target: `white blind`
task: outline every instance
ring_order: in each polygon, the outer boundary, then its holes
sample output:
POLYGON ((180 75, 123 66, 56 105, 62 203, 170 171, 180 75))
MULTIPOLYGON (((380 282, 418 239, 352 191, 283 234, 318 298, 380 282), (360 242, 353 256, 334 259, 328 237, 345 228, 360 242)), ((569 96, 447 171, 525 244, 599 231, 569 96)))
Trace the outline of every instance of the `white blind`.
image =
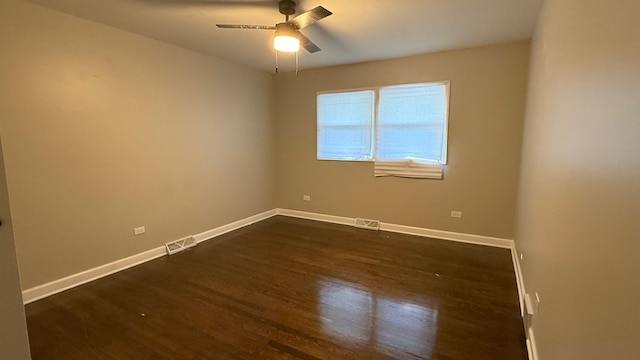
POLYGON ((376 160, 374 167, 374 176, 378 177, 387 176, 393 176, 413 178, 443 179, 443 166, 439 161, 417 160, 394 160, 382 161, 376 160))
POLYGON ((442 178, 443 165, 446 161, 447 118, 448 102, 448 87, 446 83, 429 83, 386 87, 379 90, 378 118, 376 124, 376 162, 374 167, 376 176, 398 176, 428 178, 442 178))
POLYGON ((375 93, 371 90, 353 92, 321 94, 317 98, 318 125, 317 144, 317 158, 323 160, 372 160, 372 141, 375 93))

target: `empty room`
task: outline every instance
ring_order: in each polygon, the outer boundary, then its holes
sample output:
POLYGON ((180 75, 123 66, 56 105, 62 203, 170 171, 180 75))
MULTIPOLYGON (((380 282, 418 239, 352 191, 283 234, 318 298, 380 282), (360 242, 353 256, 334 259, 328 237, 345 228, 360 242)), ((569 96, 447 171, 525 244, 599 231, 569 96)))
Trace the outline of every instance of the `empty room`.
POLYGON ((308 359, 551 360, 637 359, 640 352, 640 50, 640 2, 634 0, 146 0, 2 0, 0 12, 0 360, 79 359, 308 359))

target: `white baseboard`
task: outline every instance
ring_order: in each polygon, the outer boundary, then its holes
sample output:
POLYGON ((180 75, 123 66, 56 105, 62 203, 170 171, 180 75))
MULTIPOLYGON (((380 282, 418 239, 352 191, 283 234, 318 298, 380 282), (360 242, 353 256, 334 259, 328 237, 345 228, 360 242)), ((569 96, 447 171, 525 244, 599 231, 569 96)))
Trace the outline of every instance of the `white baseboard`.
POLYGON ((528 334, 527 343, 527 347, 529 358, 529 360, 540 360, 539 356, 538 355, 536 344, 534 333, 532 328, 529 328, 527 332, 528 334))
MULTIPOLYGON (((129 268, 160 257, 166 255, 166 250, 164 245, 141 253, 103 265, 41 285, 27 289, 22 292, 23 300, 24 304, 28 304, 55 294, 129 268)), ((277 211, 274 209, 244 219, 195 235, 196 240, 199 243, 265 219, 276 215, 277 211)))
POLYGON ((255 223, 277 215, 277 209, 273 209, 268 211, 248 217, 244 219, 239 220, 229 224, 224 225, 214 229, 206 231, 202 233, 195 235, 196 241, 199 243, 224 234, 255 223))
POLYGON ((122 259, 57 280, 22 291, 23 301, 26 304, 45 298, 52 295, 72 288, 95 280, 140 264, 160 257, 166 255, 165 247, 161 246, 126 258, 122 259))
POLYGON ((345 217, 322 214, 293 210, 278 208, 276 213, 279 215, 298 218, 319 221, 338 224, 347 225, 353 225, 356 219, 345 217))
POLYGON ((516 279, 519 299, 521 314, 521 316, 524 316, 524 297, 525 293, 524 289, 522 273, 519 258, 519 254, 516 248, 515 241, 511 248, 511 252, 513 265, 516 279))
POLYGON ((511 248, 513 240, 485 236, 431 229, 384 223, 380 223, 380 230, 395 232, 400 233, 434 238, 459 242, 489 246, 503 248, 511 248))
MULTIPOLYGON (((380 230, 406 234, 454 241, 496 247, 512 249, 514 240, 477 235, 422 228, 380 222, 380 230)), ((314 220, 347 225, 354 225, 355 218, 344 217, 322 214, 284 209, 279 208, 276 213, 279 215, 314 220)))
MULTIPOLYGON (((524 279, 521 267, 519 254, 516 246, 515 241, 511 248, 512 257, 515 273, 518 291, 521 315, 524 319, 525 313, 524 297, 526 293, 526 289, 524 283, 524 279)), ((529 360, 539 360, 535 339, 533 328, 525 328, 527 339, 526 344, 529 357, 529 360)))

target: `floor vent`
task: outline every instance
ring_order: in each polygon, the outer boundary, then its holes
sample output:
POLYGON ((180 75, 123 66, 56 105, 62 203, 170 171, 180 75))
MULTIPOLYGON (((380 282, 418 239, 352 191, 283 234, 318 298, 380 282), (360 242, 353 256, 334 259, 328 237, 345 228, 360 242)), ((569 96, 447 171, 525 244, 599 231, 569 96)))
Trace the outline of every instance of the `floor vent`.
POLYGON ((194 236, 190 236, 185 238, 170 242, 165 244, 166 249, 168 254, 171 255, 197 245, 197 242, 194 236))
POLYGON ((357 218, 355 221, 355 227, 368 229, 375 230, 379 230, 380 226, 380 222, 377 220, 373 220, 357 218))

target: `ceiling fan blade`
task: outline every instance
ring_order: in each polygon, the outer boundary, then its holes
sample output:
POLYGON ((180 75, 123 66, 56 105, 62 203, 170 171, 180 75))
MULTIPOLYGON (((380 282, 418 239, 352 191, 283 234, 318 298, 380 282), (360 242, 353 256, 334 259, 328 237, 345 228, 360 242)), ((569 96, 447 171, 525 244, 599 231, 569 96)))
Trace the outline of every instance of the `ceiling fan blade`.
POLYGON ((300 46, 301 46, 310 53, 314 53, 322 50, 318 47, 318 46, 305 36, 302 33, 298 32, 298 34, 300 41, 300 46))
POLYGON ((288 23, 294 24, 299 30, 314 23, 328 16, 332 15, 332 12, 321 6, 317 7, 303 13, 288 21, 288 23))
POLYGON ((250 29, 271 30, 275 30, 276 28, 275 26, 257 25, 246 25, 226 24, 216 24, 217 27, 220 28, 242 29, 250 29))

